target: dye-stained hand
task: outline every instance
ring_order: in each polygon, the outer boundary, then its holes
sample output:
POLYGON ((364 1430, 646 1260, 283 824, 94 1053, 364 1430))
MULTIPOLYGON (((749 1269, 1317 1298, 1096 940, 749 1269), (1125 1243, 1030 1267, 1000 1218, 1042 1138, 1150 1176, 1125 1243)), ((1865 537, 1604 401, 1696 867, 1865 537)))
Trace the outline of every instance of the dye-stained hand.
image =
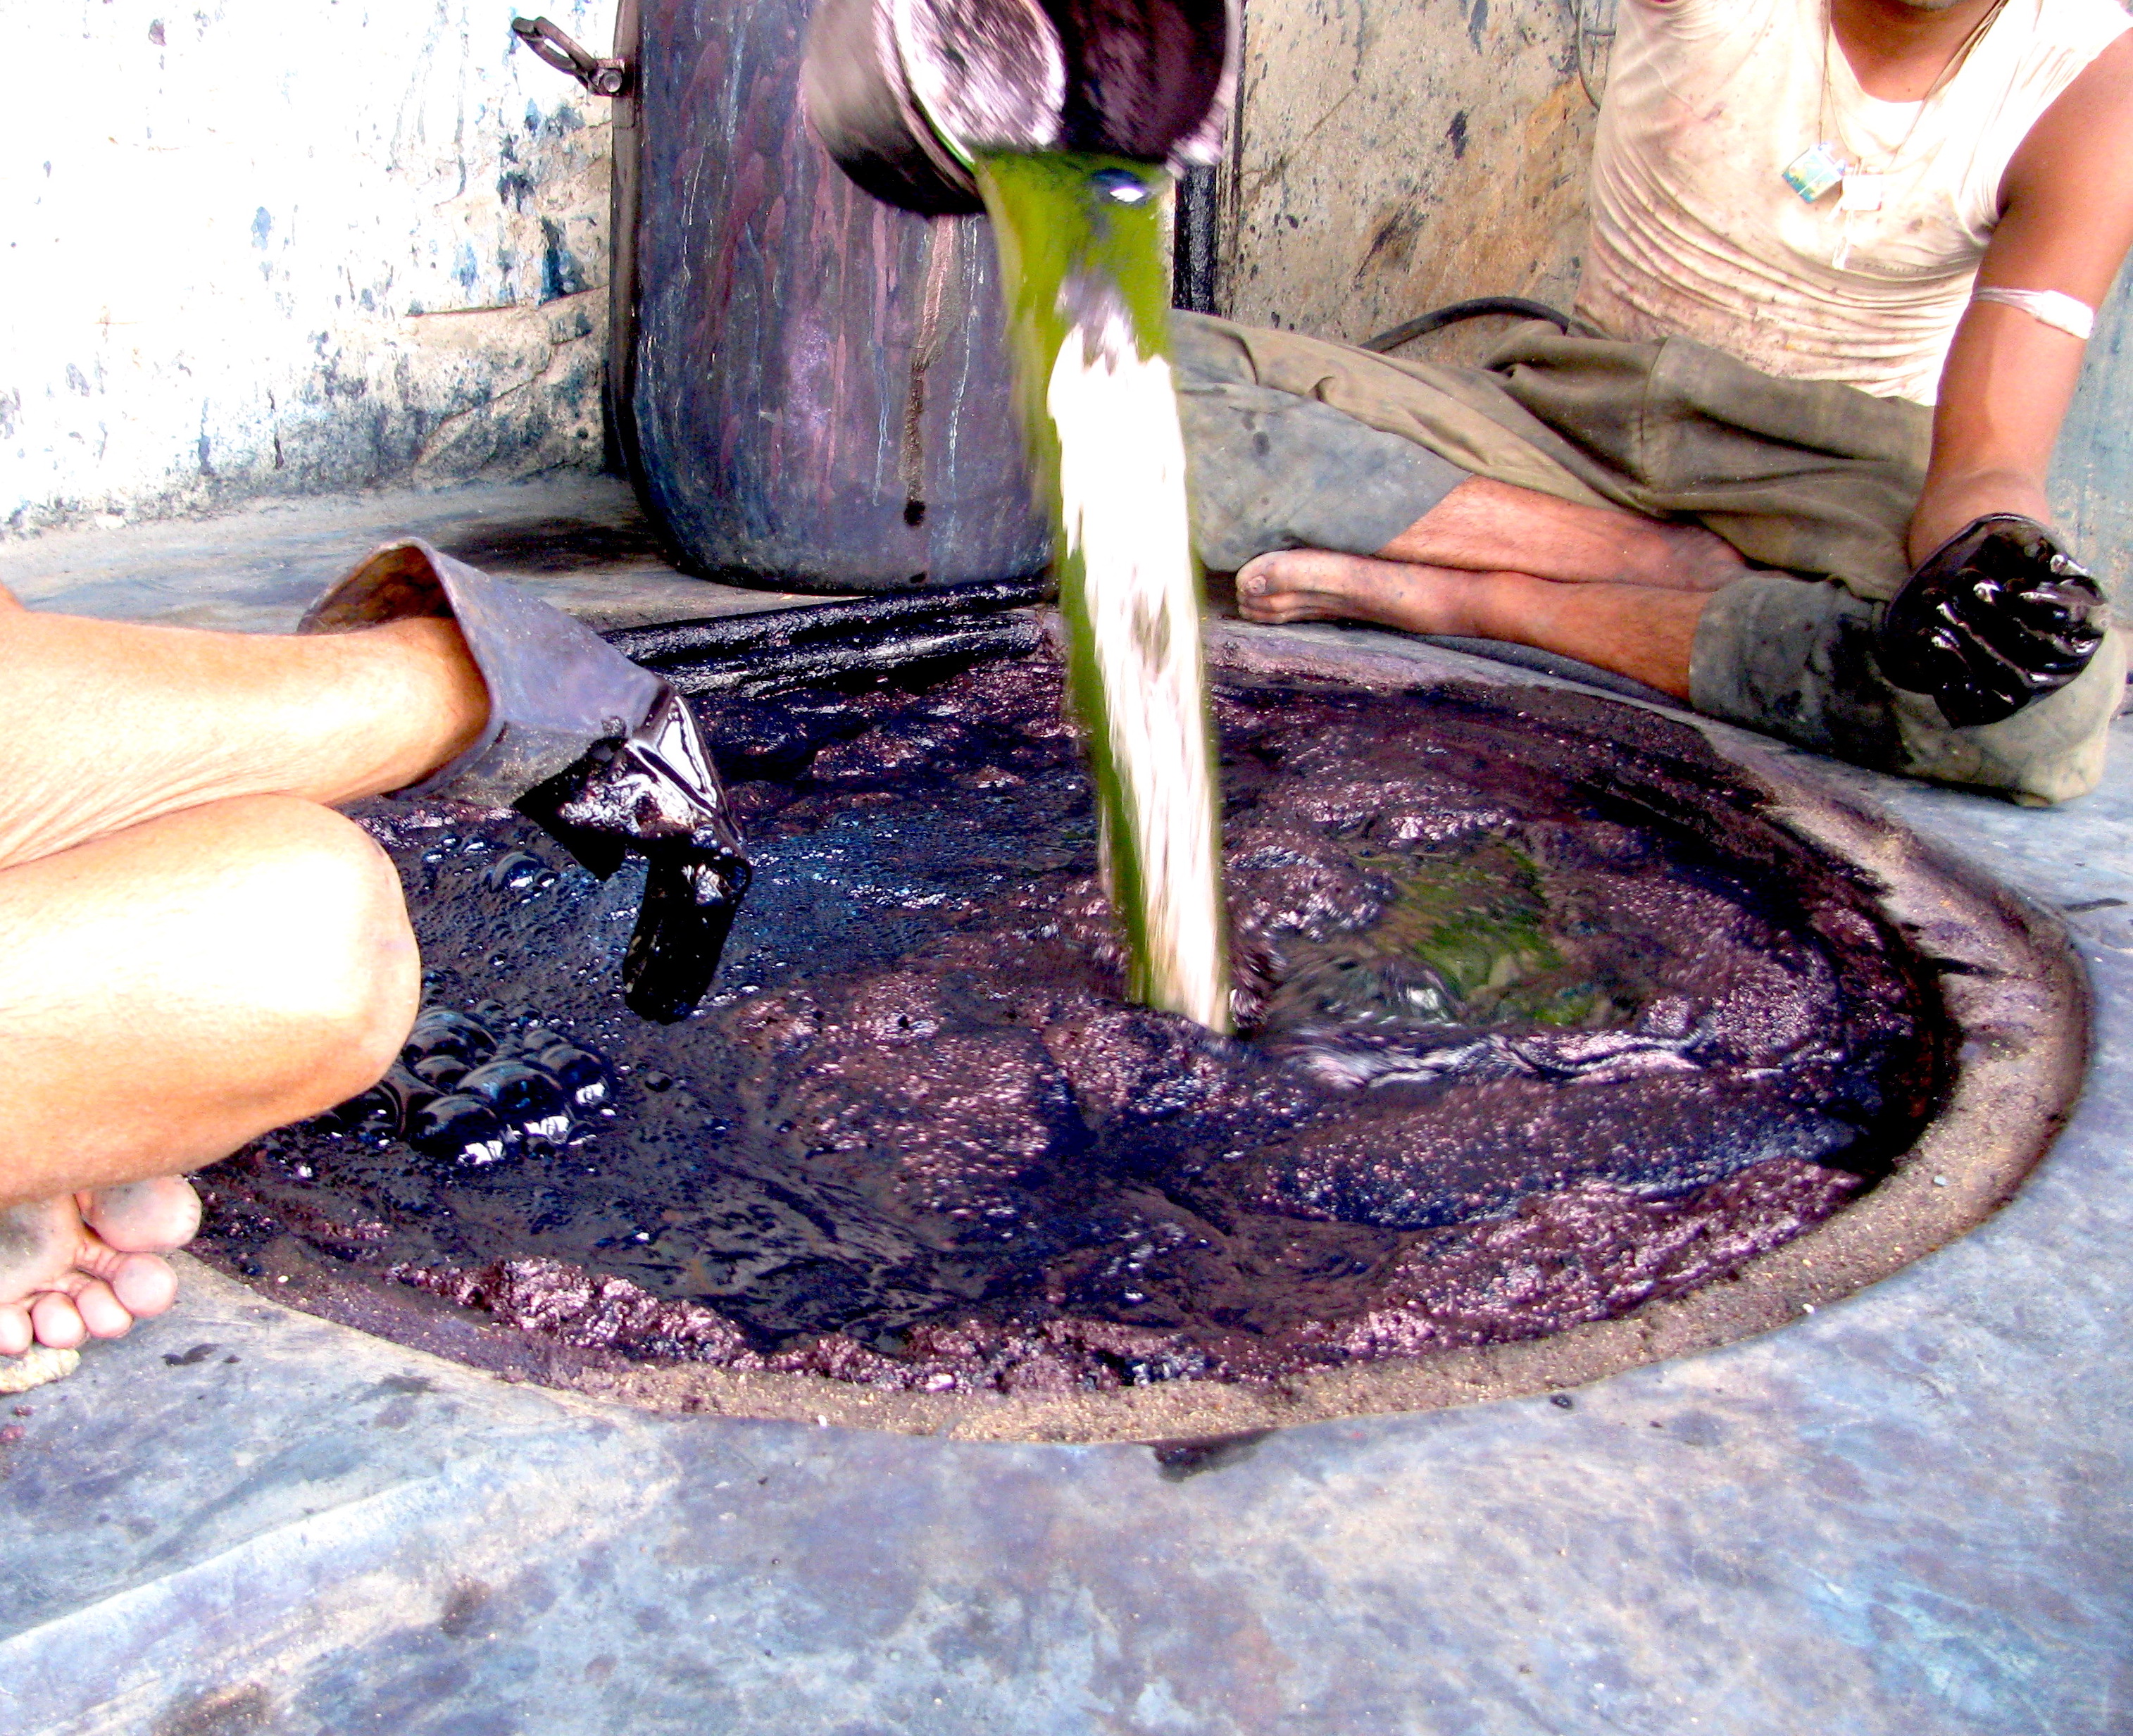
POLYGON ((588 870, 604 878, 633 851, 647 858, 647 883, 623 970, 626 1003, 643 1018, 670 1023, 686 1016, 708 988, 749 874, 749 866, 696 721, 681 697, 662 683, 662 692, 649 716, 619 742, 599 742, 582 760, 521 797, 514 805, 551 832, 588 870))
POLYGON ((1962 727, 1996 723, 2073 680, 2084 670, 2102 642, 2109 610, 2092 576, 2070 557, 2045 527, 2020 514, 2000 514, 1979 517, 1921 564, 1889 605, 1880 627, 1878 652, 1884 673, 1899 689, 1931 695, 1950 724, 1962 727))
POLYGON ((490 713, 482 735, 464 752, 402 796, 447 797, 517 808, 553 834, 590 872, 606 879, 633 853, 647 859, 648 882, 623 968, 625 1002, 643 1018, 668 1023, 686 1016, 708 988, 749 872, 744 846, 694 716, 668 682, 632 663, 581 624, 510 582, 484 574, 412 538, 378 548, 306 614, 300 632, 344 632, 416 615, 455 620, 489 692, 490 713))

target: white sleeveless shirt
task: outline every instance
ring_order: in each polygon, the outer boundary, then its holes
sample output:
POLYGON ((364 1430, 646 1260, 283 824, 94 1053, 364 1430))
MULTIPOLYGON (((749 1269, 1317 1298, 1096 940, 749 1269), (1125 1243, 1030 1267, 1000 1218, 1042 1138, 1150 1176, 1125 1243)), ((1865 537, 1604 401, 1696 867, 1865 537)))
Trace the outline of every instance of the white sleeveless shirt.
POLYGON ((1620 338, 1689 335, 1777 376, 1847 383, 1876 395, 1933 403, 1944 359, 2000 211, 2000 187, 2010 158, 2037 118, 2099 52, 2130 26, 2118 0, 2010 0, 1955 76, 1926 104, 1885 103, 1864 93, 1837 43, 1828 43, 1824 95, 1824 0, 1622 0, 1591 170, 1590 234, 1577 311, 1592 324, 1620 338), (1841 211, 1836 190, 1809 205, 1789 187, 1782 174, 1805 150, 1826 139, 1841 159, 1886 174, 1880 210, 1841 211))

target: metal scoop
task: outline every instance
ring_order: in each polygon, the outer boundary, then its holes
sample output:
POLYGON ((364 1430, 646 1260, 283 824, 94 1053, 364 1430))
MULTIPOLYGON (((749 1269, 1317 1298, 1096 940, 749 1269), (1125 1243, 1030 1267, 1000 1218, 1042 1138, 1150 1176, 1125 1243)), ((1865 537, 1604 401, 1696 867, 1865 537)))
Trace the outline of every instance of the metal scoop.
POLYGON ((1175 170, 1216 162, 1234 94, 1239 18, 1230 0, 825 0, 811 22, 802 78, 804 107, 818 138, 855 182, 884 201, 926 215, 974 214, 984 209, 970 165, 980 152, 1071 151, 1169 163, 1175 170))

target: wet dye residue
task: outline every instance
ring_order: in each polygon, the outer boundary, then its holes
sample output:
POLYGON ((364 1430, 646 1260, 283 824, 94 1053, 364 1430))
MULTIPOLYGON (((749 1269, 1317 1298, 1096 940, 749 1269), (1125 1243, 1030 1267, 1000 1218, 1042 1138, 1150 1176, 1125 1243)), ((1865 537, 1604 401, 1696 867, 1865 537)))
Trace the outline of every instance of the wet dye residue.
POLYGON ((388 1084, 339 1114, 272 1135, 206 1174, 208 1254, 243 1275, 323 1274, 433 1308, 452 1304, 599 1355, 814 1372, 887 1386, 1050 1391, 1182 1378, 1263 1380, 1315 1367, 1534 1336, 1707 1283, 1841 1208, 1912 1140, 1945 1076, 1943 1025, 1932 973, 1879 915, 1870 885, 1765 817, 1756 794, 1690 730, 1643 712, 1564 693, 1390 695, 1267 682, 1218 684, 1235 1037, 1129 1001, 1122 947, 1098 879, 1097 822, 1079 745, 1061 718, 1059 668, 1039 656, 936 679, 706 703, 703 715, 758 864, 717 988, 695 1018, 662 1029, 622 1009, 615 972, 633 915, 630 875, 602 886, 516 816, 375 807, 364 817, 400 865, 425 949, 430 1006, 388 1084))

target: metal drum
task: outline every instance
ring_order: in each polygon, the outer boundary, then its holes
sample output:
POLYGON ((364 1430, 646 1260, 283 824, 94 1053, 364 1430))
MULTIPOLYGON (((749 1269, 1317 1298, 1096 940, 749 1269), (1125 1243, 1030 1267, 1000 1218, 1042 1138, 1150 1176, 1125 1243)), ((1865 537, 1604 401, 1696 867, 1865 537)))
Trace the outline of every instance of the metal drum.
POLYGON ((803 0, 643 0, 635 43, 618 40, 633 79, 617 112, 619 204, 635 292, 618 272, 617 406, 624 447, 647 504, 691 570, 744 584, 811 592, 879 592, 1041 572, 1049 562, 1049 529, 1033 506, 1013 404, 991 236, 977 217, 918 215, 878 201, 847 178, 808 130, 799 96, 809 8, 803 0))

